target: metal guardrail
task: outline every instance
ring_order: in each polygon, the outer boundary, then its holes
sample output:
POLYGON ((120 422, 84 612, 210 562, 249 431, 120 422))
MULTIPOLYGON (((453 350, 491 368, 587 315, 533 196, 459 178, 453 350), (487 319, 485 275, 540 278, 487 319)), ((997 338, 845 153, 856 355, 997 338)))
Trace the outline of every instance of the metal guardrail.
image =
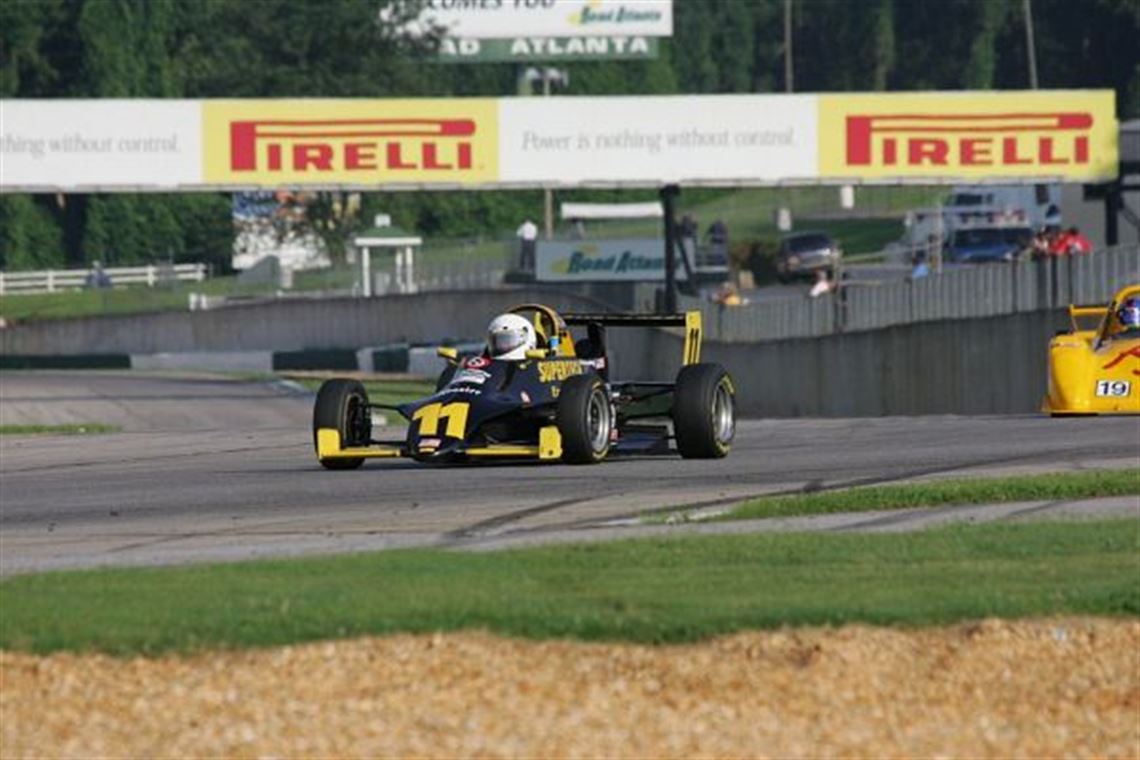
POLYGON ((470 262, 432 263, 420 265, 414 276, 417 291, 431 291, 485 288, 496 288, 503 285, 506 269, 500 261, 474 261, 470 262))
POLYGON ((821 336, 924 321, 982 317, 1063 307, 1071 303, 1105 303, 1122 285, 1140 281, 1140 246, 1130 245, 1096 251, 1092 255, 974 266, 918 279, 879 283, 852 283, 831 294, 815 298, 807 297, 762 301, 736 306, 723 306, 691 297, 681 297, 679 305, 687 309, 699 308, 703 313, 708 338, 729 342, 745 342, 821 336))
MULTIPOLYGON (((24 272, 0 272, 0 295, 32 294, 49 293, 86 288, 91 270, 85 269, 68 270, 48 270, 24 272)), ((134 267, 107 268, 102 271, 108 277, 112 286, 135 284, 155 285, 162 282, 177 281, 201 282, 207 278, 207 266, 203 263, 173 265, 163 264, 134 267)))

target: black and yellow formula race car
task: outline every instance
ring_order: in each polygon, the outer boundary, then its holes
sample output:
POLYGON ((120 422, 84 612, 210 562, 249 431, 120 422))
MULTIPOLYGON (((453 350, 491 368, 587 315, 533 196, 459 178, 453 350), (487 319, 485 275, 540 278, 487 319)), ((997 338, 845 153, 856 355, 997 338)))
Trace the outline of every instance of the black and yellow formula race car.
POLYGON ((677 454, 687 458, 721 458, 729 452, 735 432, 735 388, 722 366, 699 362, 701 339, 700 312, 660 316, 625 314, 560 314, 545 305, 525 304, 511 310, 535 326, 535 346, 518 362, 491 358, 487 350, 478 355, 459 356, 453 348, 438 349, 449 364, 437 381, 437 393, 417 401, 393 406, 371 403, 361 382, 347 379, 329 379, 318 389, 313 418, 313 435, 317 458, 328 469, 356 469, 368 458, 407 457, 424 462, 449 463, 493 458, 546 460, 580 464, 597 463, 615 454, 677 454), (682 366, 674 382, 622 382, 611 379, 606 346, 607 327, 682 327, 684 331, 682 366), (373 439, 372 413, 374 409, 395 410, 409 422, 404 439, 387 441, 373 439), (569 327, 577 327, 582 333, 576 342, 569 327))

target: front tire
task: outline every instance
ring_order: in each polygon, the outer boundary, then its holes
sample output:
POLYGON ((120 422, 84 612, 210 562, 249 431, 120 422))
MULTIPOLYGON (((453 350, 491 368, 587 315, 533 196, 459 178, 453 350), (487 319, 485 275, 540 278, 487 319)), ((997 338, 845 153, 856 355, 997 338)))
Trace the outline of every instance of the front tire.
POLYGON ((683 367, 678 375, 674 392, 673 413, 674 434, 678 451, 685 458, 723 458, 730 450, 735 431, 735 393, 733 384, 725 369, 717 364, 694 364, 683 367))
MULTIPOLYGON (((318 429, 330 428, 338 431, 342 447, 367 446, 371 437, 371 414, 366 390, 359 381, 345 379, 331 379, 323 383, 318 391, 313 414, 313 434, 314 448, 319 456, 317 441, 318 429)), ((364 461, 362 457, 318 459, 322 466, 331 470, 345 470, 359 468, 364 461)))
POLYGON ((557 425, 562 439, 563 461, 574 464, 588 464, 602 461, 608 454, 613 423, 613 414, 604 383, 597 376, 579 375, 568 378, 561 386, 557 409, 557 425))

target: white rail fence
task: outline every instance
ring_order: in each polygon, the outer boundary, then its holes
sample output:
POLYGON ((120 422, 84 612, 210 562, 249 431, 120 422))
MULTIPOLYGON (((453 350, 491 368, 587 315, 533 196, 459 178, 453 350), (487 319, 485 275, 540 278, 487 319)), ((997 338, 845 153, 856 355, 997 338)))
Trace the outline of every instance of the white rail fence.
MULTIPOLYGON (((68 270, 49 270, 22 272, 0 272, 0 295, 37 294, 82 289, 88 286, 88 279, 91 274, 89 268, 68 270)), ((203 263, 173 265, 167 264, 148 265, 137 267, 120 267, 103 269, 104 274, 109 277, 111 286, 142 284, 153 286, 162 283, 177 281, 203 282, 207 276, 207 265, 203 263)))

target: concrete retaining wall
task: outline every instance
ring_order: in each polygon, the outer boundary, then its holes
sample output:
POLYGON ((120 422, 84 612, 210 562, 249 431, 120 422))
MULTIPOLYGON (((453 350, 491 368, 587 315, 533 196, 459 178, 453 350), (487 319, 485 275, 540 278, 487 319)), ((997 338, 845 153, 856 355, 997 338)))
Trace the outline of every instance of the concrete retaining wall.
POLYGON ((568 311, 599 310, 601 302, 560 291, 531 287, 505 290, 455 291, 367 299, 349 298, 314 300, 293 299, 197 312, 168 312, 71 320, 47 320, 14 325, 0 331, 0 355, 130 354, 205 351, 214 352, 356 348, 402 341, 413 343, 480 338, 492 316, 517 304, 538 301, 568 311))
MULTIPOLYGON (((765 417, 1036 413, 1047 385, 1046 355, 1049 338, 1068 323, 1066 312, 1059 310, 986 318, 921 323, 827 337, 745 344, 705 342, 701 360, 722 363, 735 379, 742 412, 765 417)), ((673 375, 679 367, 681 337, 658 332, 636 340, 614 333, 615 368, 622 377, 645 379, 673 375)))
MULTIPOLYGON (((1025 413, 1036 412, 1046 385, 1046 345, 1054 332, 1068 324, 1064 311, 1054 310, 975 319, 942 320, 818 338, 749 343, 706 342, 703 359, 724 364, 736 379, 741 407, 748 414, 766 416, 878 416, 883 415, 1025 413)), ((515 304, 531 301, 547 302, 563 310, 599 310, 599 303, 581 297, 534 288, 516 290, 439 293, 364 300, 290 301, 204 312, 159 314, 34 323, 0 329, 0 355, 69 357, 84 354, 145 354, 197 352, 300 352, 306 349, 359 351, 363 347, 403 342, 412 344, 478 338, 490 316, 515 304)), ((664 331, 610 330, 614 376, 625 379, 658 379, 674 377, 679 365, 681 337, 664 331)))

